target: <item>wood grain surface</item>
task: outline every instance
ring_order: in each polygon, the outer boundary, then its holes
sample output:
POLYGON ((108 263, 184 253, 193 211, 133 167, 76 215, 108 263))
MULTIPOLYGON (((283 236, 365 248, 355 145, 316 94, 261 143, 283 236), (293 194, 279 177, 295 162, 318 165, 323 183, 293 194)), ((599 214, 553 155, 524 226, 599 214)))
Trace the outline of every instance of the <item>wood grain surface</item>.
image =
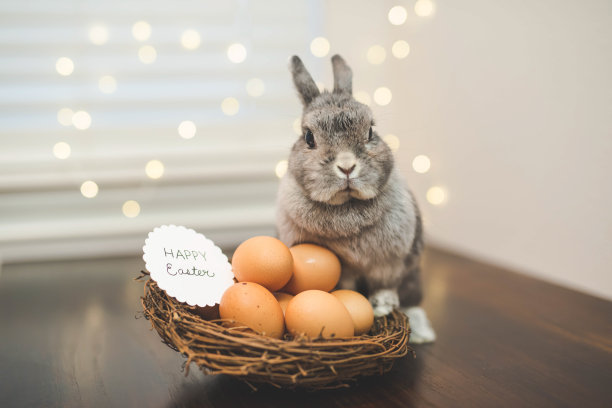
POLYGON ((5 266, 0 274, 0 407, 271 407, 399 407, 422 406, 457 407, 612 407, 612 303, 449 253, 429 248, 424 261, 425 306, 440 338, 434 344, 415 347, 418 358, 400 360, 390 373, 382 377, 364 379, 350 389, 315 392, 297 392, 263 388, 256 392, 237 380, 224 376, 205 376, 193 365, 187 377, 180 369, 185 359, 161 343, 145 319, 136 319, 143 285, 132 280, 143 266, 141 259, 87 260, 5 266))

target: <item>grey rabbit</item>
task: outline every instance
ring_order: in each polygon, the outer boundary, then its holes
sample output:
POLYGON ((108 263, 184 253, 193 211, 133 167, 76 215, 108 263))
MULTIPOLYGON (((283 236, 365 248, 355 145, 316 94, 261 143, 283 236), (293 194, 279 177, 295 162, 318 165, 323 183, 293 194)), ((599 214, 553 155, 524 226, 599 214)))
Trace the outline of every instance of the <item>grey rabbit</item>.
POLYGON ((299 57, 293 56, 289 64, 296 89, 303 105, 302 134, 292 147, 288 162, 288 170, 280 183, 277 201, 277 225, 279 237, 288 246, 304 243, 314 243, 328 248, 339 256, 342 266, 340 288, 358 290, 367 295, 377 316, 385 315, 398 306, 409 316, 412 331, 411 342, 429 342, 436 338, 424 310, 419 307, 422 297, 419 260, 423 247, 423 233, 421 217, 415 199, 395 168, 393 156, 388 146, 373 129, 374 121, 370 108, 352 98, 352 71, 339 54, 332 58, 334 81, 333 91, 320 91, 299 57))

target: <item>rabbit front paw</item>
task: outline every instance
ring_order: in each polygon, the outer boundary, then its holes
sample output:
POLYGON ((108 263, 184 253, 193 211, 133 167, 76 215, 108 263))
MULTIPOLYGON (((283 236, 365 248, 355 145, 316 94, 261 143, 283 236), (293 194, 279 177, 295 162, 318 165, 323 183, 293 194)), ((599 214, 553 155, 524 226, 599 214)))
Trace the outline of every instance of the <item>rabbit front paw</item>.
POLYGON ((396 290, 388 289, 383 289, 376 291, 373 295, 369 297, 369 300, 372 305, 374 312, 374 316, 379 317, 384 316, 392 312, 393 309, 399 307, 399 298, 396 290))
POLYGON ((408 307, 401 310, 408 316, 411 332, 410 339, 410 343, 416 344, 429 343, 436 341, 436 335, 429 320, 425 311, 420 307, 408 307))

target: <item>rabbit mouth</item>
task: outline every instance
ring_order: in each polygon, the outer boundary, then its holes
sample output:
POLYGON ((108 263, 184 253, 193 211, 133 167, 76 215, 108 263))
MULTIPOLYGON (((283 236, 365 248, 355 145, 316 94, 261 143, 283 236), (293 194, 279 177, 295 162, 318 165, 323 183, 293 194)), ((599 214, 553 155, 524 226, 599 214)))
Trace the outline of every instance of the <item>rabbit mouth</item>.
POLYGON ((352 190, 348 188, 345 189, 341 190, 340 190, 335 193, 327 202, 328 204, 335 205, 340 205, 345 203, 351 199, 352 198, 351 194, 352 190))
POLYGON ((352 199, 363 200, 367 200, 372 198, 377 194, 372 189, 368 189, 367 186, 359 186, 359 183, 351 179, 347 179, 343 185, 335 192, 328 201, 328 204, 337 205, 343 204, 352 199))
POLYGON ((347 179, 345 182, 344 187, 339 190, 339 193, 342 193, 347 194, 352 196, 357 191, 354 184, 355 184, 353 180, 347 179))
POLYGON ((376 186, 365 181, 355 177, 356 178, 345 178, 342 180, 329 180, 320 184, 316 184, 312 185, 307 189, 309 198, 315 201, 332 205, 341 205, 353 200, 365 201, 376 197, 378 193, 376 186))

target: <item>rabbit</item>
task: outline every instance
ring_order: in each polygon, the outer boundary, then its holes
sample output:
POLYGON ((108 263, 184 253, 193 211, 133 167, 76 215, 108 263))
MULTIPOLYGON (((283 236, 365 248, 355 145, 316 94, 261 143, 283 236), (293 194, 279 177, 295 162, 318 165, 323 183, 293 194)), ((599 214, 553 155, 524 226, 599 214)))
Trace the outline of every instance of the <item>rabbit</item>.
POLYGON ((339 288, 357 290, 368 296, 376 316, 386 315, 398 307, 411 318, 412 342, 429 342, 435 340, 435 334, 423 309, 419 307, 422 297, 419 260, 423 247, 423 232, 421 216, 413 195, 396 170, 391 150, 373 128, 374 120, 370 108, 352 98, 352 71, 341 56, 335 54, 332 59, 334 79, 333 91, 320 91, 298 56, 293 56, 290 61, 290 69, 296 89, 303 105, 302 134, 292 147, 288 161, 288 170, 280 181, 277 199, 277 230, 279 239, 289 246, 304 243, 318 244, 333 251, 341 260, 342 270, 339 288))

